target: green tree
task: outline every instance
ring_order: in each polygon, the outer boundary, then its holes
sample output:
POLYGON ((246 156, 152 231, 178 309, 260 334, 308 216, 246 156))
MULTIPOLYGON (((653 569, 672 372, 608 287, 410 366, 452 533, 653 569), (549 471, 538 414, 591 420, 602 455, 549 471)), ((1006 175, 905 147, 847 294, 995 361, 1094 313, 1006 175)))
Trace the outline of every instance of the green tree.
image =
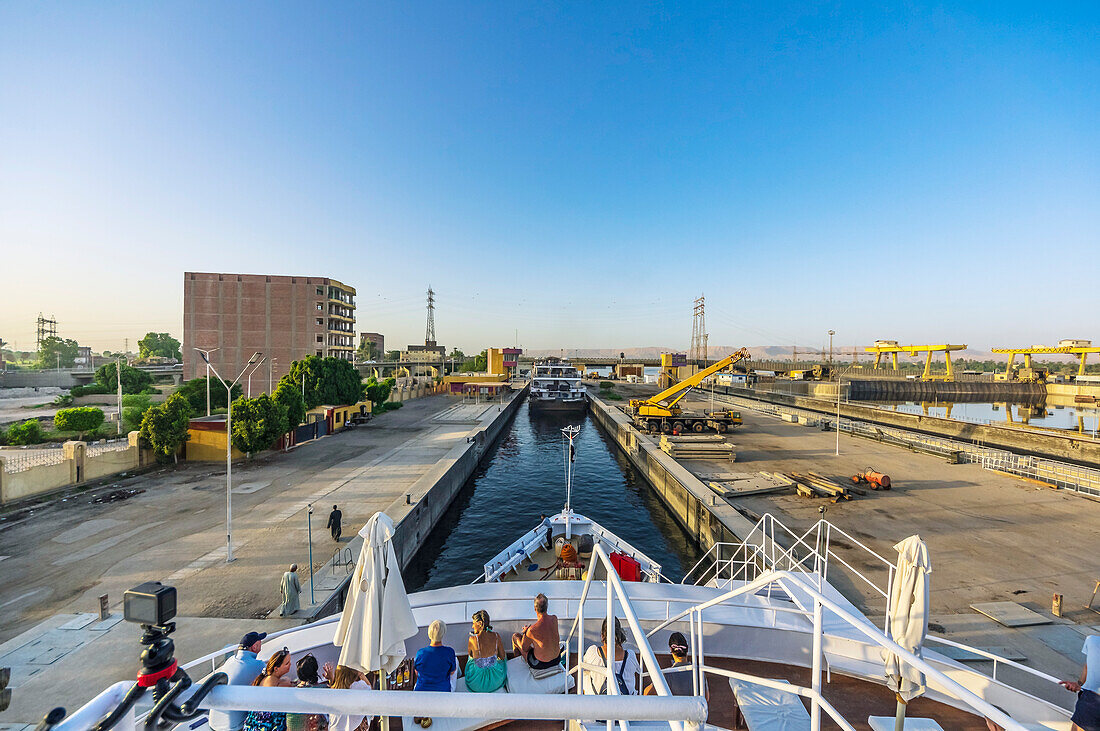
POLYGON ((306 409, 311 409, 323 404, 334 405, 354 404, 362 398, 363 386, 361 375, 350 362, 339 358, 313 356, 309 356, 301 360, 292 362, 289 373, 280 380, 301 391, 304 382, 304 398, 306 409))
POLYGON ((146 411, 141 423, 139 438, 146 447, 152 449, 158 461, 165 462, 169 460, 178 461, 178 450, 189 438, 188 429, 191 413, 191 407, 187 400, 178 393, 173 393, 163 404, 151 408, 146 411))
POLYGON ((401 351, 397 350, 390 350, 385 352, 384 361, 391 361, 395 362, 399 360, 401 351))
POLYGON ((168 333, 161 333, 149 332, 139 342, 139 358, 161 357, 181 360, 180 342, 168 333))
POLYGON ((367 399, 371 401, 374 409, 386 402, 396 382, 395 378, 388 378, 379 382, 373 377, 367 381, 365 389, 365 395, 367 399))
POLYGON ((452 359, 459 363, 465 362, 467 358, 463 351, 462 351, 456 347, 452 349, 451 353, 447 355, 447 359, 452 359))
POLYGON ((102 410, 94 407, 76 407, 57 410, 54 419, 55 428, 59 431, 73 431, 78 432, 78 439, 82 440, 86 432, 92 432, 99 428, 104 422, 104 414, 102 410))
MULTIPOLYGON (((152 376, 145 371, 122 364, 121 371, 123 394, 136 394, 141 392, 152 384, 152 376)), ((115 362, 108 362, 95 371, 95 381, 108 392, 114 392, 117 388, 117 374, 115 362)))
POLYGON ((239 398, 232 403, 232 432, 233 446, 239 450, 250 454, 268 449, 279 437, 288 431, 287 409, 264 393, 254 399, 239 398))
MULTIPOLYGON (((186 398, 192 408, 192 413, 206 415, 206 376, 185 381, 175 392, 186 398)), ((227 395, 225 385, 212 375, 210 381, 210 398, 212 410, 223 409, 227 406, 227 395)), ((243 387, 239 384, 235 384, 232 390, 232 396, 235 401, 243 394, 243 387)))
POLYGON ((488 361, 487 350, 483 350, 480 354, 471 359, 467 360, 458 370, 462 372, 485 372, 488 368, 488 361))
POLYGON ((60 354, 60 367, 72 367, 78 354, 79 344, 73 339, 64 339, 54 336, 49 336, 42 340, 37 356, 36 364, 38 368, 47 369, 58 367, 58 358, 60 354))
POLYGON ((305 404, 300 389, 292 385, 287 379, 280 381, 271 398, 286 410, 287 422, 287 431, 291 431, 305 421, 305 404))
POLYGON ((19 424, 12 425, 8 430, 5 436, 5 441, 10 445, 28 445, 37 444, 43 442, 45 437, 38 420, 32 419, 19 424))

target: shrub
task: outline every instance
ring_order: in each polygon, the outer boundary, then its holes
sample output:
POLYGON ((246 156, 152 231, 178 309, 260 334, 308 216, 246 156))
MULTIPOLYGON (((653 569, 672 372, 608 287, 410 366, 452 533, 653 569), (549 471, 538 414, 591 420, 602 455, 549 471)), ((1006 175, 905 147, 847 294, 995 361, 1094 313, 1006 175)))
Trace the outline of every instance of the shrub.
POLYGON ((147 408, 152 405, 151 400, 147 394, 131 394, 122 396, 122 407, 132 407, 147 408))
POLYGON ((250 454, 268 449, 279 437, 288 431, 287 408, 263 393, 258 397, 253 399, 239 398, 232 404, 232 432, 233 446, 239 450, 250 454))
POLYGON ((600 381, 599 385, 601 389, 605 390, 614 388, 614 384, 610 381, 600 381))
POLYGON ((116 388, 111 387, 107 387, 98 383, 93 383, 85 386, 75 386, 70 389, 70 394, 75 397, 90 395, 114 393, 116 388))
POLYGON ((6 440, 9 445, 28 445, 42 443, 45 439, 44 434, 38 421, 32 419, 19 424, 15 424, 10 427, 6 434, 6 440))
POLYGON ((94 407, 74 407, 76 408, 61 409, 55 414, 54 421, 55 428, 60 431, 78 432, 80 439, 87 432, 92 432, 99 428, 104 422, 104 414, 102 410, 94 407))
POLYGON ((52 403, 57 406, 71 406, 74 400, 72 394, 61 394, 56 397, 52 403))
POLYGON ((191 412, 191 408, 186 398, 175 392, 163 404, 149 408, 144 414, 140 429, 140 441, 147 447, 153 450, 158 461, 165 462, 171 459, 176 461, 180 446, 189 438, 188 429, 191 412))

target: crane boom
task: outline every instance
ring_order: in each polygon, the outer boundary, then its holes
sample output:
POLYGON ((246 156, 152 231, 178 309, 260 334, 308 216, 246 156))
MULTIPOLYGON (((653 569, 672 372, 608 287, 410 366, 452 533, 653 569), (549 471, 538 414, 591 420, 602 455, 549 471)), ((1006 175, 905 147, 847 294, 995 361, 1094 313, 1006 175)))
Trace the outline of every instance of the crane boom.
POLYGON ((749 352, 745 347, 718 361, 713 365, 694 374, 663 391, 647 399, 630 400, 631 411, 636 415, 651 416, 671 416, 679 413, 679 409, 676 405, 693 387, 701 383, 709 376, 728 367, 733 364, 750 357, 749 352))

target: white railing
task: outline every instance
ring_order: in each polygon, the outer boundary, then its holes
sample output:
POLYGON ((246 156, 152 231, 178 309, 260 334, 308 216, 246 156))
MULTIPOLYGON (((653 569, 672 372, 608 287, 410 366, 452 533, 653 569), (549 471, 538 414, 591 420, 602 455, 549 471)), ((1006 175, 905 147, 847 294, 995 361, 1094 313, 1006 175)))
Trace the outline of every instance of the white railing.
POLYGON ((86 448, 85 453, 86 457, 93 457, 112 452, 123 451, 129 449, 130 445, 128 439, 124 440, 120 440, 110 441, 103 444, 89 444, 86 448))
POLYGON ((830 563, 835 561, 845 568, 850 575, 864 584, 873 592, 888 601, 883 612, 888 613, 888 604, 895 567, 892 563, 846 531, 824 519, 820 520, 803 533, 797 534, 770 514, 764 514, 741 543, 715 543, 685 575, 682 584, 689 583, 689 579, 698 577, 697 584, 712 580, 716 588, 726 588, 736 581, 749 581, 768 571, 794 571, 813 578, 819 587, 828 579, 830 563), (858 569, 833 548, 834 533, 860 550, 885 573, 884 581, 877 581, 864 570, 858 569))
MULTIPOLYGON (((563 643, 567 650, 575 632, 577 642, 576 691, 581 697, 585 697, 584 671, 604 673, 604 687, 608 697, 619 696, 619 689, 615 677, 614 667, 616 648, 614 603, 618 599, 630 632, 640 652, 642 669, 651 677, 653 686, 658 697, 665 698, 672 696, 653 651, 642 629, 636 613, 617 573, 601 543, 597 542, 593 547, 592 559, 581 595, 576 616, 573 624, 563 643), (607 641, 606 654, 606 666, 599 668, 588 665, 582 661, 584 653, 584 607, 598 565, 602 565, 606 575, 606 611, 604 617, 607 641)), ((698 728, 697 722, 706 720, 706 704, 701 697, 695 697, 696 701, 703 703, 704 713, 702 719, 667 717, 643 719, 609 715, 581 716, 577 718, 606 718, 608 731, 613 727, 613 719, 617 719, 621 728, 628 731, 630 720, 668 720, 671 730, 698 728)), ((636 697, 632 697, 628 704, 632 703, 636 697)))
POLYGON ((60 464, 65 461, 64 450, 60 448, 52 449, 36 449, 15 451, 11 450, 0 451, 0 457, 3 461, 4 472, 9 473, 22 472, 40 466, 46 466, 60 464))

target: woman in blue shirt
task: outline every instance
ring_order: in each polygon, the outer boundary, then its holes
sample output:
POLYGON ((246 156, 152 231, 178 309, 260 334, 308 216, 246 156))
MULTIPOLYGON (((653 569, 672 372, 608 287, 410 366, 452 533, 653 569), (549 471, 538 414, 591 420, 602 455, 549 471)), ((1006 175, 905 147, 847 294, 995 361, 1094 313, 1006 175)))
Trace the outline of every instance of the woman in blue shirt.
POLYGON ((446 631, 446 626, 441 620, 435 620, 429 625, 428 632, 430 646, 420 649, 415 656, 414 664, 417 675, 414 690, 420 690, 449 692, 453 690, 453 682, 457 680, 457 658, 453 648, 443 645, 442 641, 446 631))

